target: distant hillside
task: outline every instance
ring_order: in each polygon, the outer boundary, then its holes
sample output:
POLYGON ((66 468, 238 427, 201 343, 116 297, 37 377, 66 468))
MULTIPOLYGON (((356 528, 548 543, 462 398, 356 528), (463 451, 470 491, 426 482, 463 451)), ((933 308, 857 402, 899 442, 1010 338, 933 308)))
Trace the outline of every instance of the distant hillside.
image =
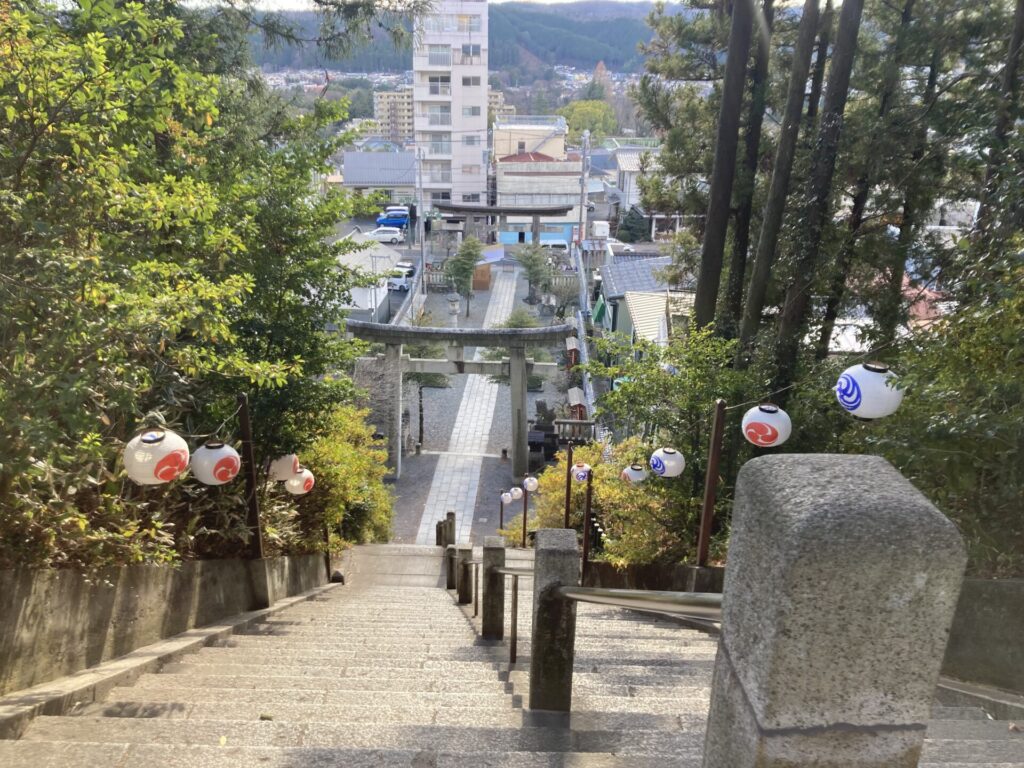
MULTIPOLYGON (((647 2, 623 3, 599 1, 548 5, 522 2, 489 5, 489 38, 490 66, 492 70, 515 69, 525 72, 536 72, 539 60, 546 66, 562 65, 591 69, 601 60, 612 71, 640 71, 643 61, 637 51, 637 44, 651 39, 645 20, 654 4, 647 2)), ((253 38, 253 56, 257 65, 275 68, 312 68, 325 67, 357 72, 402 72, 412 68, 410 49, 396 50, 390 40, 383 35, 345 59, 326 61, 313 47, 284 47, 272 50, 266 49, 259 38, 253 38)), ((313 14, 297 12, 286 15, 309 34, 315 33, 316 21, 313 14)))

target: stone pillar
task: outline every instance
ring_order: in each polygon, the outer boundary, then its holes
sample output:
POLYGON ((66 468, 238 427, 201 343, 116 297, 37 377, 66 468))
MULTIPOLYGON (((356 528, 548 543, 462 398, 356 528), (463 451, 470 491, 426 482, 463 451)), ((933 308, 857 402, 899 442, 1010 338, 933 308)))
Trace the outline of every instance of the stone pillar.
POLYGON ((540 219, 539 215, 533 215, 531 223, 531 242, 534 244, 540 244, 540 219))
POLYGON ((456 553, 456 547, 452 544, 446 545, 445 557, 446 589, 453 590, 457 588, 456 553))
POLYGON ((388 466, 393 470, 395 480, 400 479, 401 471, 402 443, 402 344, 386 344, 384 360, 385 385, 390 388, 390 404, 391 412, 388 428, 388 466))
POLYGON ((500 536, 485 537, 483 550, 482 619, 482 637, 486 640, 501 640, 504 635, 505 577, 495 571, 505 566, 506 556, 504 541, 500 536))
POLYGON ((558 586, 579 586, 580 561, 575 529, 541 529, 536 532, 534 572, 533 616, 529 692, 529 709, 570 712, 571 703, 576 617, 576 603, 557 596, 558 586))
POLYGON ((509 352, 510 390, 512 434, 512 470, 514 478, 520 478, 528 472, 527 382, 527 367, 524 347, 510 347, 509 352))
POLYGON ((445 546, 450 545, 454 545, 456 542, 457 531, 456 526, 456 513, 451 511, 446 513, 445 522, 445 546))
POLYGON ((725 585, 721 640, 715 666, 703 766, 707 768, 909 768, 917 766, 966 560, 964 544, 955 526, 885 460, 874 456, 781 454, 754 459, 742 468, 737 483, 725 585))
POLYGON ((458 579, 457 584, 458 604, 468 604, 472 602, 472 566, 468 564, 472 557, 472 548, 467 546, 457 547, 457 571, 458 579))

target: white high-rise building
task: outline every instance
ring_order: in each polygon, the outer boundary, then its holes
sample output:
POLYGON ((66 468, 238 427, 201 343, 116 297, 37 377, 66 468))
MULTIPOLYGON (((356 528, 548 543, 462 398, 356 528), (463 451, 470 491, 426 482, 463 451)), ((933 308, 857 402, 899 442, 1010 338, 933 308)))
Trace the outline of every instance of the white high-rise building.
POLYGON ((466 203, 487 203, 488 33, 487 3, 483 0, 438 0, 434 5, 433 12, 420 21, 413 58, 414 78, 413 90, 415 142, 422 155, 422 184, 427 208, 441 202, 466 203))

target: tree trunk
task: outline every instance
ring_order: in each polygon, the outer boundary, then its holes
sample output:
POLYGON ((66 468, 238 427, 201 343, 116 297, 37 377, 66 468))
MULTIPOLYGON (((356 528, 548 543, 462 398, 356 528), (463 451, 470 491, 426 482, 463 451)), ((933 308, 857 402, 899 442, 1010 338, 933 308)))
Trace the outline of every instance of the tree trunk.
POLYGON ((738 197, 725 307, 718 324, 719 332, 732 339, 737 333, 742 305, 743 287, 749 247, 751 220, 761 137, 767 92, 771 34, 774 14, 774 0, 764 0, 763 6, 764 28, 759 25, 753 66, 750 74, 751 94, 744 140, 745 153, 738 183, 738 197))
POLYGON ((841 9, 836 41, 827 84, 823 111, 809 180, 806 206, 797 238, 794 274, 786 293, 779 326, 775 354, 776 374, 772 390, 782 390, 777 399, 781 405, 788 399, 788 388, 793 382, 798 358, 800 339, 806 320, 810 294, 819 265, 822 231, 830 207, 831 185, 837 157, 864 0, 845 0, 841 9))
POLYGON ((819 108, 830 41, 834 13, 833 6, 833 0, 826 0, 826 6, 821 19, 821 25, 812 77, 806 117, 808 130, 813 130, 819 108))
POLYGON ((1018 76, 1021 48, 1024 43, 1024 0, 1017 0, 1014 22, 1008 45, 1007 58, 1003 73, 1002 90, 1002 102, 998 111, 992 135, 992 143, 986 168, 985 183, 982 193, 975 230, 984 235, 992 226, 992 218, 993 198, 999 186, 998 173, 1004 161, 1009 131, 1016 117, 1019 91, 1018 76))
MULTIPOLYGON (((896 252, 890 268, 890 275, 884 290, 875 319, 879 332, 876 349, 889 346, 895 339, 899 321, 906 261, 915 237, 924 206, 919 203, 923 186, 920 179, 912 174, 906 181, 902 209, 902 214, 896 252)), ((936 46, 931 59, 925 93, 922 103, 925 111, 929 109, 936 97, 938 75, 942 60, 943 50, 936 46)), ((912 157, 914 167, 919 167, 927 149, 927 123, 922 119, 916 135, 912 157)))
MULTIPOLYGON (((879 157, 873 142, 869 141, 863 171, 858 179, 852 205, 847 235, 838 252, 827 295, 822 327, 820 331, 815 357, 819 360, 827 358, 831 338, 845 292, 860 229, 863 223, 867 202, 878 171, 879 157)), ((878 113, 880 128, 875 137, 886 132, 886 120, 896 97, 904 54, 907 32, 912 19, 915 0, 906 0, 901 15, 900 26, 896 34, 892 54, 886 67, 878 113)))
POLYGON ((812 49, 817 28, 819 0, 805 0, 801 17, 791 71, 786 105, 767 199, 744 310, 740 336, 741 342, 737 360, 737 367, 745 368, 748 362, 746 350, 758 330, 783 217, 798 136, 812 49))
POLYGON ((721 274, 738 145, 739 117, 741 111, 745 75, 753 23, 753 0, 736 0, 733 8, 728 50, 719 119, 705 230, 702 246, 701 261, 695 300, 695 324, 699 328, 710 324, 714 318, 721 274))

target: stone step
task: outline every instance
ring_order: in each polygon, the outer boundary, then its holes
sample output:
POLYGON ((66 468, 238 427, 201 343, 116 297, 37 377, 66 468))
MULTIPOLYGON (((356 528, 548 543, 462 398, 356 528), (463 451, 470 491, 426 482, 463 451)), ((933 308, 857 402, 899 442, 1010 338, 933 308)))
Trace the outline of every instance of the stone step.
POLYGON ((1021 750, 1021 755, 1024 756, 1024 724, 1017 725, 1008 721, 975 719, 969 720, 957 720, 941 719, 930 721, 928 725, 927 738, 935 740, 1000 740, 1015 741, 1021 750), (1010 730, 1012 725, 1022 730, 1010 730))
POLYGON ((1014 763, 1024 766, 1024 743, 1017 739, 1007 740, 975 740, 926 740, 921 757, 921 763, 935 763, 939 764, 958 763, 975 765, 979 763, 1014 763))
MULTIPOLYGON (((468 753, 414 749, 396 750, 329 748, 278 748, 260 747, 157 745, 142 744, 62 743, 7 741, 0 743, 0 763, 7 768, 92 768, 112 766, 158 766, 162 768, 237 768, 257 765, 263 768, 468 768, 635 768, 667 768, 663 756, 618 755, 595 753, 496 753, 492 751, 468 753)), ((670 764, 675 768, 701 768, 701 758, 695 754, 675 756, 670 764)), ((988 768, 1014 768, 1018 767, 990 766, 988 768)))
POLYGON ((271 645, 261 647, 248 645, 231 647, 217 646, 207 647, 189 659, 210 659, 215 664, 232 658, 247 659, 257 663, 267 660, 279 660, 283 663, 289 663, 293 660, 318 661, 323 664, 326 659, 352 664, 377 664, 383 657, 391 666, 420 666, 428 662, 441 663, 456 661, 467 663, 487 663, 507 659, 507 651, 500 646, 475 646, 446 648, 442 651, 430 651, 407 649, 402 653, 383 654, 367 649, 351 648, 342 650, 303 646, 299 647, 289 646, 279 648, 271 645))
POLYGON ((931 714, 931 720, 986 720, 990 719, 984 711, 978 707, 950 707, 937 705, 932 707, 931 714))
POLYGON ((412 747, 459 752, 602 752, 676 755, 700 753, 704 734, 680 731, 579 731, 545 727, 502 728, 419 725, 362 724, 357 729, 344 724, 317 721, 298 723, 267 721, 196 720, 70 717, 43 717, 36 718, 21 741, 79 741, 97 743, 187 744, 217 746, 318 747, 341 747, 371 749, 399 749, 412 747))
MULTIPOLYGON (((332 651, 265 651, 255 652, 240 648, 206 648, 199 652, 182 658, 182 662, 201 667, 229 664, 256 665, 268 664, 281 667, 324 666, 378 669, 379 665, 368 660, 363 662, 359 657, 366 654, 342 654, 332 651)), ((473 669, 484 667, 496 669, 501 666, 499 661, 492 660, 492 649, 486 648, 479 660, 452 660, 425 658, 422 654, 400 657, 396 656, 388 658, 388 667, 394 669, 442 669, 451 666, 462 666, 473 669)))
POLYGON ((521 704, 521 698, 504 692, 497 684, 487 692, 470 691, 454 696, 449 692, 427 691, 408 691, 388 692, 386 698, 378 691, 339 690, 333 688, 277 689, 235 688, 198 688, 187 685, 188 681, 171 677, 157 684, 114 688, 107 697, 112 701, 140 701, 166 703, 218 703, 271 705, 276 704, 319 704, 356 707, 377 706, 385 699, 390 706, 454 707, 510 709, 521 704))
POLYGON ((448 679, 441 675, 421 675, 390 678, 356 678, 334 677, 327 679, 320 679, 298 675, 290 676, 192 674, 188 675, 157 675, 142 675, 132 688, 136 690, 152 690, 167 686, 178 687, 188 686, 196 688, 265 690, 311 690, 400 692, 404 691, 439 692, 456 695, 466 692, 484 693, 500 689, 496 674, 493 680, 448 679))
POLYGON ((451 680, 484 681, 492 682, 498 680, 498 670, 492 665, 451 663, 426 669, 397 668, 378 666, 348 666, 340 659, 337 665, 296 665, 224 663, 220 664, 194 664, 187 662, 173 662, 162 667, 161 674, 186 675, 194 674, 200 677, 217 676, 285 678, 315 678, 333 681, 337 679, 351 679, 406 680, 414 683, 420 680, 444 678, 451 680))

